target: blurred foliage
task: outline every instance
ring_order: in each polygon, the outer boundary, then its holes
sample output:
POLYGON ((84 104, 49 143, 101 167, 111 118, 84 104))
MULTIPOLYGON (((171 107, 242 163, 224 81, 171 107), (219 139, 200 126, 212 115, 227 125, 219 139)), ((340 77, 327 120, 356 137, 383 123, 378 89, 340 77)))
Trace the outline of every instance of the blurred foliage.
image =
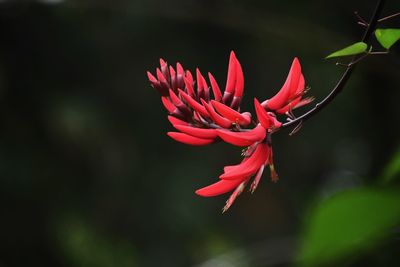
POLYGON ((391 159, 389 162, 385 167, 381 176, 380 182, 384 184, 391 182, 400 177, 400 149, 398 149, 394 156, 393 155, 391 159))
POLYGON ((135 261, 135 248, 127 241, 116 240, 104 234, 95 231, 91 225, 84 222, 77 218, 72 218, 63 219, 59 225, 57 234, 61 245, 63 246, 61 249, 65 254, 66 259, 71 266, 104 267, 119 266, 123 267, 125 266, 129 267, 136 266, 135 261))
POLYGON ((386 190, 370 188, 362 188, 355 190, 351 190, 339 193, 320 203, 309 214, 307 228, 305 232, 298 258, 300 265, 307 266, 320 266, 329 263, 337 267, 338 261, 366 249, 377 246, 384 237, 390 236, 390 229, 400 223, 400 190, 386 190))

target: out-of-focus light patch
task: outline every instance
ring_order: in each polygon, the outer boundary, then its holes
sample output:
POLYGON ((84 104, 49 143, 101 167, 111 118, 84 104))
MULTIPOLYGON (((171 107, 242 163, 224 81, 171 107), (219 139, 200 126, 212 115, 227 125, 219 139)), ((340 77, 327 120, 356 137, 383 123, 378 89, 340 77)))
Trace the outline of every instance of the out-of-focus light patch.
POLYGON ((283 237, 279 238, 271 238, 255 244, 248 245, 244 248, 238 248, 213 257, 194 267, 232 267, 279 266, 286 266, 293 262, 296 250, 296 240, 292 237, 283 237))
POLYGON ((355 173, 351 171, 347 170, 337 170, 327 173, 322 177, 324 182, 321 186, 320 191, 321 199, 325 199, 330 197, 338 192, 348 190, 348 189, 357 187, 363 184, 362 179, 355 173))

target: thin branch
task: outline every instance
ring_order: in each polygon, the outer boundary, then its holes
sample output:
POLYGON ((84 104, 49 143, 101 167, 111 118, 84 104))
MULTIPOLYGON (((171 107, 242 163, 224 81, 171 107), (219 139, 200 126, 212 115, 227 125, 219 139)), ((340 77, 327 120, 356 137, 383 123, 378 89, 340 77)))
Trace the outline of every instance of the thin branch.
POLYGON ((400 12, 393 14, 389 16, 379 19, 378 22, 380 22, 393 18, 397 16, 400 16, 400 12))
MULTIPOLYGON (((349 79, 357 64, 354 64, 358 59, 359 56, 355 56, 339 80, 336 85, 328 95, 321 101, 315 105, 312 109, 300 116, 293 120, 289 122, 284 123, 280 128, 285 128, 299 123, 301 121, 303 122, 315 115, 331 102, 343 89, 347 83, 349 79)), ((375 10, 371 19, 366 29, 362 38, 362 41, 368 43, 370 37, 375 29, 381 12, 385 4, 385 0, 378 0, 375 10)))

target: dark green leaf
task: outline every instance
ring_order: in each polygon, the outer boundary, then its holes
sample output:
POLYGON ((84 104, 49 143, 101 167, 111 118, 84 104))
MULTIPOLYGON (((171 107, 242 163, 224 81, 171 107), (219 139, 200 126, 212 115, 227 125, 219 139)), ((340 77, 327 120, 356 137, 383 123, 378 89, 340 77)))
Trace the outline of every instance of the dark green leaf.
POLYGON ((363 42, 358 42, 335 52, 331 54, 326 57, 327 59, 330 58, 347 56, 360 54, 366 52, 367 48, 367 44, 363 42))
POLYGON ((375 35, 378 41, 384 48, 388 49, 399 40, 400 40, 400 29, 378 29, 375 31, 375 35))
POLYGON ((392 227, 400 221, 400 195, 398 191, 383 191, 372 189, 360 189, 340 193, 324 201, 312 210, 304 235, 300 252, 298 257, 299 263, 305 266, 314 266, 342 259, 350 255, 355 252, 364 250, 375 244, 384 236, 388 234, 388 229, 392 227))

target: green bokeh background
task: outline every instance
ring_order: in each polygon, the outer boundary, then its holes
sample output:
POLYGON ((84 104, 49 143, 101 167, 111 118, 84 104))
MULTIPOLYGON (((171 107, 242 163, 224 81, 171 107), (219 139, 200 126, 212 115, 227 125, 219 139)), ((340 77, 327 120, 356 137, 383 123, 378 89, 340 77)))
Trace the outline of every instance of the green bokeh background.
MULTIPOLYGON (((396 45, 389 56, 370 57, 358 67, 343 93, 319 115, 313 118, 292 138, 285 129, 274 136, 275 165, 281 178, 278 184, 271 183, 265 174, 255 194, 243 194, 225 215, 220 212, 228 195, 209 199, 197 197, 193 191, 216 180, 224 165, 240 162, 240 149, 222 143, 207 147, 190 147, 175 142, 164 134, 171 129, 157 93, 147 84, 146 70, 154 71, 160 56, 173 64, 179 60, 185 68, 212 72, 222 86, 225 81, 229 51, 234 50, 242 64, 245 76, 244 110, 253 111, 253 96, 263 100, 273 95, 283 82, 294 55, 300 58, 307 83, 312 87, 310 94, 320 99, 329 92, 344 69, 323 58, 329 53, 359 40, 363 28, 357 24, 352 12, 357 10, 368 19, 376 1, 228 1, 172 0, 48 1, 0 1, 0 130, 0 266, 207 266, 291 266, 302 227, 307 220, 307 209, 318 200, 341 190, 373 182, 399 145, 400 45, 396 45)), ((396 266, 395 252, 400 250, 399 238, 393 238, 344 266, 396 266)), ((383 14, 388 15, 400 10, 399 1, 388 1, 383 14)), ((400 26, 400 18, 381 25, 387 27, 400 26)))

